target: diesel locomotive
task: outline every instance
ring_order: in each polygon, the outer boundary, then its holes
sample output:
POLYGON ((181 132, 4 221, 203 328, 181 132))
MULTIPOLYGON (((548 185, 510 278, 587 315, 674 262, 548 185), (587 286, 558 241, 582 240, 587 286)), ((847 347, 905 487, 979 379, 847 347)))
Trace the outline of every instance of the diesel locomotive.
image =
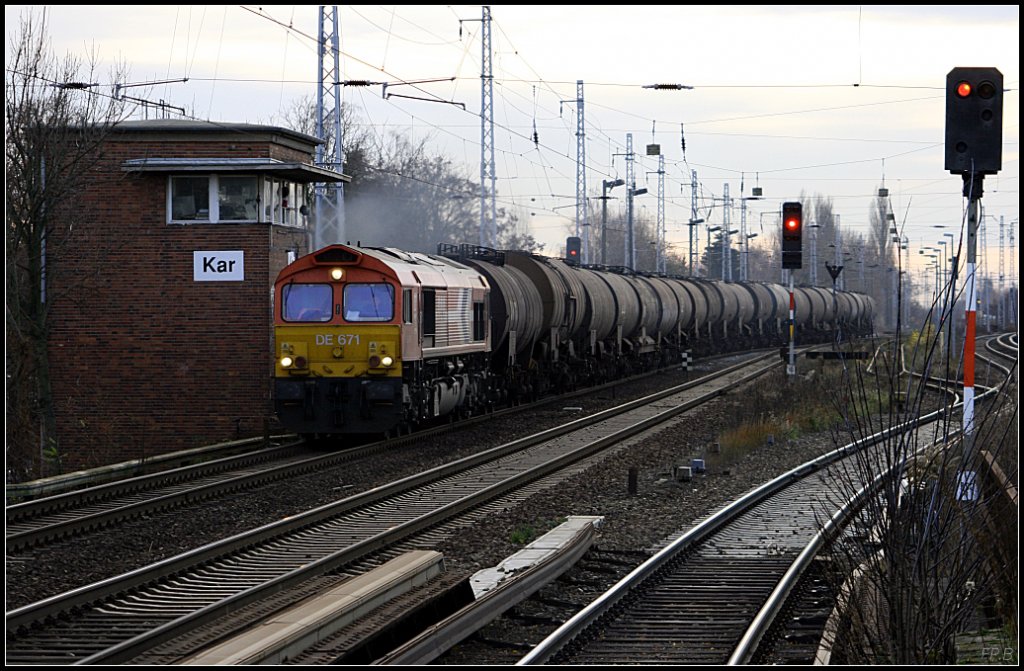
MULTIPOLYGON (((440 417, 456 418, 549 393, 591 385, 677 362, 686 350, 697 355, 785 343, 789 316, 789 291, 779 284, 640 275, 620 269, 581 266, 524 252, 493 250, 471 246, 440 245, 437 254, 333 244, 294 261, 280 272, 274 288, 275 359, 274 401, 278 418, 285 428, 307 436, 399 432, 440 417)), ((871 332, 874 303, 863 294, 806 287, 794 291, 796 331, 799 343, 826 339, 839 327, 848 335, 871 332)))

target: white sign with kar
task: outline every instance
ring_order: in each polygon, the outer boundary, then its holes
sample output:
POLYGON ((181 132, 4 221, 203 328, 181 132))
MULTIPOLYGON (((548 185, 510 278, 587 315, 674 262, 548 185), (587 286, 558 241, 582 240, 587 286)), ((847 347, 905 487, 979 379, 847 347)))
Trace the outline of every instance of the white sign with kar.
POLYGON ((194 251, 194 281, 198 282, 205 281, 244 281, 244 251, 194 251))

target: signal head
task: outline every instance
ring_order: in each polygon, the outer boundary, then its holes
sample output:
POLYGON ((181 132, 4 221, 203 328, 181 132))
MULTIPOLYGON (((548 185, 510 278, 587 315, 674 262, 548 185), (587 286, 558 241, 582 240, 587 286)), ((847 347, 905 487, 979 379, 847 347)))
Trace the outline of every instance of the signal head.
POLYGON ((567 238, 566 245, 566 262, 572 265, 579 265, 581 254, 581 238, 576 236, 571 236, 567 238))
POLYGON ((787 269, 798 269, 802 267, 802 204, 798 202, 784 202, 782 208, 782 268, 787 269))
POLYGON ((948 73, 946 83, 945 168, 955 174, 997 174, 1001 168, 1003 89, 1003 74, 995 67, 956 67, 948 73))

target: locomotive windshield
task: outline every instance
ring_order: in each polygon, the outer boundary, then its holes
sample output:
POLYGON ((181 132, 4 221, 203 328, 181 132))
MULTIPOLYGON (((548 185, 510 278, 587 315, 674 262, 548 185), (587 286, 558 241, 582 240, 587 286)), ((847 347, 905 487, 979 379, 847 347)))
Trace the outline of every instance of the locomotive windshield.
POLYGON ((284 321, 321 322, 331 321, 332 313, 332 287, 328 284, 301 284, 293 283, 284 286, 282 290, 282 313, 284 321))
POLYGON ((343 304, 345 319, 351 322, 384 322, 392 320, 394 313, 394 289, 391 285, 384 283, 375 283, 371 284, 349 284, 345 286, 343 304))

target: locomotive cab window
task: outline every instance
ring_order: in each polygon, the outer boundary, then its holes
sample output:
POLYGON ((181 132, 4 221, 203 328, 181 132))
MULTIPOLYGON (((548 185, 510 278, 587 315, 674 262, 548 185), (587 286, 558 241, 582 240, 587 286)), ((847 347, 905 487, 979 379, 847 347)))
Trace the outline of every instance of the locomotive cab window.
POLYGON ((286 285, 282 288, 282 318, 286 321, 311 322, 323 322, 330 321, 332 317, 332 287, 328 284, 302 284, 294 283, 286 285))
POLYGON ((345 286, 342 307, 346 321, 355 322, 387 322, 392 320, 394 316, 394 289, 391 285, 384 283, 372 283, 368 284, 349 284, 345 286))

